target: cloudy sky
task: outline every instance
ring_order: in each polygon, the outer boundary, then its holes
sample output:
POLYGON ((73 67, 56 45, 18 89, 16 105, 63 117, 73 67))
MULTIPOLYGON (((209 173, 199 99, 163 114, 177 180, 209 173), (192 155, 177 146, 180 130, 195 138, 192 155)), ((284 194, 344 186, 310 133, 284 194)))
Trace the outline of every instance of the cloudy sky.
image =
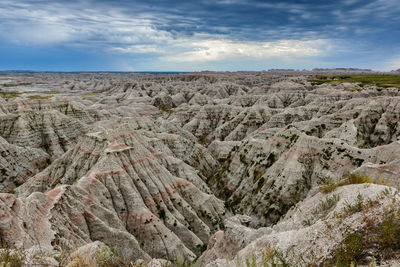
POLYGON ((61 71, 89 71, 93 70, 130 71, 260 70, 278 68, 310 69, 316 67, 350 67, 371 68, 377 70, 400 69, 400 0, 286 0, 282 1, 270 0, 145 0, 0 0, 0 69, 5 70, 15 69, 61 71))

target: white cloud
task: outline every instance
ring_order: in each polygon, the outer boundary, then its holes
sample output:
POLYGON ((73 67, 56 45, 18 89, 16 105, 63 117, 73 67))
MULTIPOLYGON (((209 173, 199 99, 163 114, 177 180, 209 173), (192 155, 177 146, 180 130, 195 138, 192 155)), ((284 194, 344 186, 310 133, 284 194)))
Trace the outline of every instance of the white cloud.
POLYGON ((399 0, 376 0, 369 3, 357 9, 351 10, 348 14, 348 21, 356 21, 362 19, 368 18, 369 19, 373 18, 386 19, 394 19, 399 20, 397 15, 400 10, 399 0))
POLYGON ((28 27, 22 26, 17 26, 13 28, 13 31, 2 31, 2 38, 7 38, 7 40, 17 44, 30 45, 48 45, 70 41, 74 33, 72 29, 50 25, 36 24, 32 24, 28 27))
MULTIPOLYGON (((2 39, 14 43, 28 45, 51 46, 59 44, 67 46, 78 46, 94 50, 123 54, 124 60, 128 61, 129 55, 145 54, 149 53, 156 54, 151 61, 171 66, 176 63, 176 67, 194 65, 215 67, 217 62, 229 61, 242 62, 250 60, 261 62, 268 58, 272 62, 286 61, 290 63, 314 60, 317 56, 324 56, 333 50, 337 53, 341 46, 332 39, 317 39, 318 34, 311 31, 301 31, 297 37, 290 27, 285 27, 270 29, 266 28, 261 36, 291 36, 292 40, 260 41, 243 41, 216 34, 196 34, 189 36, 184 36, 178 33, 171 33, 154 25, 167 25, 175 15, 171 14, 162 16, 156 14, 144 13, 133 14, 115 6, 98 4, 94 5, 92 1, 80 1, 78 6, 72 2, 66 1, 62 4, 50 1, 34 3, 12 0, 0 0, 0 35, 2 39), (307 40, 301 39, 307 36, 307 40)), ((312 18, 312 13, 304 11, 302 5, 283 3, 278 4, 266 3, 259 3, 263 8, 268 7, 276 9, 288 10, 295 15, 299 14, 308 19, 312 18)), ((178 17, 178 21, 182 22, 184 27, 187 19, 191 25, 196 18, 184 18, 178 17)), ((213 27, 229 35, 229 27, 221 27, 213 27)), ((242 3, 238 0, 219 0, 224 3, 242 3)), ((127 62, 122 69, 130 69, 127 62)), ((348 14, 337 13, 336 16, 343 16, 348 14)), ((337 26, 335 30, 347 30, 337 26)))
POLYGON ((153 45, 130 45, 132 46, 122 47, 114 47, 110 49, 118 52, 135 54, 142 53, 166 53, 166 51, 160 47, 153 45))
POLYGON ((179 44, 191 49, 174 55, 167 55, 161 58, 167 61, 187 62, 204 61, 212 61, 236 58, 252 58, 259 59, 275 57, 279 57, 288 59, 293 58, 297 58, 317 56, 332 48, 329 40, 319 39, 321 40, 283 40, 268 42, 251 42, 211 39, 209 40, 184 40, 182 44, 179 44))
POLYGON ((116 46, 128 46, 161 42, 170 37, 170 33, 156 29, 151 19, 137 16, 127 15, 117 8, 104 7, 100 6, 85 6, 83 1, 80 6, 67 5, 68 3, 62 5, 56 2, 44 4, 31 5, 26 3, 14 3, 7 0, 3 0, 2 5, 0 5, 0 34, 4 40, 18 44, 33 45, 53 45, 58 43, 83 46, 90 46, 96 43, 98 47, 107 49, 116 46))
POLYGON ((3 37, 14 43, 32 45, 53 45, 59 43, 72 46, 85 46, 98 48, 119 53, 130 54, 152 53, 158 54, 161 61, 168 62, 203 62, 239 58, 248 58, 261 59, 275 57, 285 59, 311 57, 319 55, 329 50, 332 45, 330 41, 322 39, 316 40, 283 40, 266 42, 229 40, 225 36, 214 34, 196 34, 192 36, 173 36, 170 32, 159 29, 153 25, 153 20, 149 14, 143 17, 128 15, 117 9, 103 10, 101 6, 91 9, 83 6, 78 10, 73 9, 69 6, 62 7, 58 4, 50 4, 42 6, 13 5, 9 2, 0 9, 0 20, 4 22, 0 27, 0 33, 3 37))

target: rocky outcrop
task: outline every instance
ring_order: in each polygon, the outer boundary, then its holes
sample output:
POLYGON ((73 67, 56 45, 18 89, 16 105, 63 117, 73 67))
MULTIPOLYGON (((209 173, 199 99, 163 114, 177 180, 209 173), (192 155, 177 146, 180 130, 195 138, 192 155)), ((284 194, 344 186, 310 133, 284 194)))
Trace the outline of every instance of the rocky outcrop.
POLYGON ((169 110, 174 107, 175 107, 175 105, 171 96, 170 96, 165 93, 160 93, 159 95, 155 96, 152 102, 154 106, 164 110, 169 110))
POLYGON ((94 111, 85 109, 81 104, 47 100, 43 102, 39 101, 14 101, 1 106, 0 107, 0 135, 10 143, 22 147, 38 148, 50 155, 52 159, 56 159, 74 145, 76 138, 86 131, 88 125, 101 117, 94 111))
POLYGON ((400 199, 393 188, 377 185, 348 185, 337 189, 333 192, 328 194, 318 193, 310 196, 307 200, 300 202, 285 215, 280 222, 272 227, 253 229, 246 226, 250 218, 236 216, 226 221, 227 230, 218 232, 212 237, 208 247, 200 259, 201 266, 231 266, 237 264, 245 266, 248 261, 258 265, 262 264, 283 263, 293 266, 333 264, 338 261, 341 251, 348 243, 350 238, 357 238, 357 243, 352 243, 354 249, 361 249, 357 252, 361 257, 358 262, 371 263, 372 259, 371 255, 379 255, 377 233, 382 222, 390 218, 390 210, 400 199), (369 234, 368 248, 361 242, 361 236, 369 234), (367 227, 371 232, 365 231, 367 227), (224 250, 229 247, 229 251, 224 250))
MULTIPOLYGON (((49 219, 46 223, 59 235, 49 232, 49 242, 59 243, 70 248, 75 243, 81 245, 92 241, 99 240, 122 248, 125 242, 130 242, 129 248, 135 247, 154 257, 189 260, 200 254, 212 233, 219 229, 224 219, 229 213, 224 210, 223 202, 212 195, 204 182, 191 167, 181 160, 163 152, 158 146, 165 146, 162 140, 158 142, 146 136, 138 126, 128 120, 106 121, 93 125, 92 130, 79 140, 77 145, 43 171, 32 178, 17 189, 18 196, 29 197, 38 193, 47 195, 51 192, 58 192, 52 207, 46 211, 49 219), (154 142, 159 144, 153 147, 154 142), (122 236, 117 240, 117 236, 122 236)), ((26 199, 27 206, 31 200, 26 199)))
POLYGON ((13 145, 9 143, 4 139, 0 136, 0 192, 9 192, 14 190, 14 188, 24 183, 28 178, 36 173, 42 169, 47 165, 49 161, 49 157, 46 153, 41 150, 32 148, 26 148, 13 145))

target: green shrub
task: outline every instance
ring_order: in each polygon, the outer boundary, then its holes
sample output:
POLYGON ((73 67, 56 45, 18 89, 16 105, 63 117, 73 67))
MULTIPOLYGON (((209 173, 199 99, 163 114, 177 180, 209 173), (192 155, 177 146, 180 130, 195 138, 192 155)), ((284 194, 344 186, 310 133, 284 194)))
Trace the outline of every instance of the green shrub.
POLYGON ((322 217, 326 215, 331 209, 335 207, 337 203, 340 199, 339 195, 334 194, 330 197, 325 198, 327 199, 321 201, 318 205, 313 211, 313 214, 322 217))
POLYGON ((320 190, 321 192, 326 194, 331 192, 335 190, 335 189, 340 185, 336 183, 331 180, 326 180, 322 186, 321 186, 320 190))
POLYGON ((345 184, 343 185, 350 184, 357 184, 368 183, 372 183, 374 182, 373 178, 372 178, 368 176, 363 176, 358 173, 353 173, 348 176, 343 183, 345 184))
POLYGON ((24 265, 24 264, 26 256, 24 252, 20 250, 7 247, 4 247, 0 249, 0 266, 15 267, 25 266, 24 265))
MULTIPOLYGON (((267 247, 262 253, 260 262, 257 264, 256 256, 253 253, 252 258, 253 259, 245 259, 246 267, 276 267, 274 266, 286 267, 293 266, 288 261, 288 253, 284 253, 281 251, 271 246, 267 246, 267 247)), ((236 267, 237 267, 241 266, 239 257, 237 255, 236 262, 237 260, 236 267)))
POLYGON ((336 252, 336 266, 349 266, 352 264, 357 264, 360 260, 362 256, 363 250, 363 244, 362 235, 359 233, 349 233, 345 238, 342 244, 338 249, 336 252))
POLYGON ((352 204, 348 203, 348 204, 345 208, 345 212, 350 215, 350 214, 354 214, 354 213, 362 211, 364 206, 364 200, 361 194, 358 194, 356 203, 352 204))
POLYGON ((379 232, 379 237, 378 237, 380 245, 383 248, 389 248, 396 249, 400 248, 400 219, 395 213, 393 209, 388 212, 387 213, 380 227, 379 232))
POLYGON ((111 267, 128 266, 129 263, 125 262, 124 261, 120 255, 118 250, 112 247, 111 248, 104 246, 103 246, 102 250, 97 253, 96 256, 96 266, 99 267, 111 267))

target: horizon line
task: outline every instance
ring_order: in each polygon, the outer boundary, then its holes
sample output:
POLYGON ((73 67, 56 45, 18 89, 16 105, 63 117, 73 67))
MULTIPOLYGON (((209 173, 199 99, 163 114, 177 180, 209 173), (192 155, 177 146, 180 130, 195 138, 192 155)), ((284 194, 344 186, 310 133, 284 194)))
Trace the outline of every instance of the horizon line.
POLYGON ((327 71, 331 70, 338 71, 351 71, 366 72, 385 73, 398 72, 399 70, 394 69, 389 71, 377 70, 361 68, 345 67, 329 68, 323 68, 317 67, 312 69, 296 69, 278 68, 274 68, 262 70, 237 70, 233 71, 227 70, 206 70, 184 71, 175 71, 177 70, 169 71, 156 70, 138 71, 110 70, 71 70, 67 71, 55 70, 34 70, 18 69, 0 70, 0 73, 63 73, 139 73, 167 73, 174 74, 210 72, 218 73, 219 72, 233 73, 238 72, 268 72, 277 71, 300 72, 306 72, 327 71))

